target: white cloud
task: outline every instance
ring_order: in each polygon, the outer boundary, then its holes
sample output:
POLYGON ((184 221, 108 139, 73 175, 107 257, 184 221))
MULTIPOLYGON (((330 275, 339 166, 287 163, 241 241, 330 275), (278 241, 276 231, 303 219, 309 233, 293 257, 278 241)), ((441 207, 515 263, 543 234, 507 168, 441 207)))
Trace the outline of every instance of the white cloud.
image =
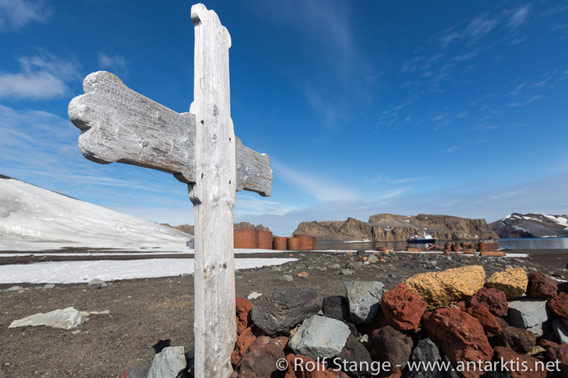
POLYGON ((21 57, 19 61, 21 68, 21 72, 15 73, 0 73, 0 98, 7 97, 37 99, 47 99, 64 95, 67 89, 66 82, 79 78, 78 68, 78 64, 73 61, 68 61, 60 59, 50 54, 44 53, 31 57, 21 57))
POLYGON ((114 73, 125 74, 127 73, 126 64, 127 63, 125 57, 121 55, 117 55, 111 56, 101 52, 98 55, 98 63, 101 68, 106 69, 111 69, 114 73))
POLYGON ((515 29, 527 21, 530 11, 531 5, 529 4, 515 10, 512 15, 508 18, 506 26, 510 29, 515 29))
POLYGON ((42 22, 48 19, 50 15, 50 10, 46 7, 42 1, 12 0, 0 0, 0 30, 13 29, 17 29, 26 25, 32 22, 42 22))

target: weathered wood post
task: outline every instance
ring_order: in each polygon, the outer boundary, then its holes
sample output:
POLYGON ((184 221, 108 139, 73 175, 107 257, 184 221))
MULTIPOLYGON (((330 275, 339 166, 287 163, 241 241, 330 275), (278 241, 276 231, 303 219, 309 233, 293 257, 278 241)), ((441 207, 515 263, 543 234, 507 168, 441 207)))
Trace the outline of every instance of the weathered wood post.
POLYGON ((115 75, 101 71, 87 75, 83 84, 85 94, 74 98, 69 105, 69 118, 82 132, 79 138, 79 146, 84 156, 98 163, 118 162, 156 169, 172 173, 181 181, 188 184, 190 199, 194 205, 195 231, 195 321, 194 325, 195 343, 195 377, 228 378, 232 372, 230 357, 236 340, 233 232, 233 210, 236 190, 250 190, 267 197, 271 193, 272 174, 269 158, 246 147, 235 137, 230 112, 230 94, 228 49, 231 45, 230 35, 215 13, 199 3, 191 8, 191 17, 195 27, 195 59, 194 100, 188 113, 177 113, 129 89, 115 75))
POLYGON ((191 18, 195 26, 194 75, 194 100, 189 111, 196 116, 196 132, 195 145, 196 177, 194 185, 190 186, 190 198, 194 206, 195 232, 195 269, 194 273, 195 293, 194 329, 195 341, 195 371, 209 372, 203 376, 224 377, 230 375, 232 369, 230 356, 236 342, 233 214, 236 186, 236 169, 235 138, 230 112, 229 51, 231 40, 229 33, 221 24, 217 14, 198 4, 191 8, 191 18))

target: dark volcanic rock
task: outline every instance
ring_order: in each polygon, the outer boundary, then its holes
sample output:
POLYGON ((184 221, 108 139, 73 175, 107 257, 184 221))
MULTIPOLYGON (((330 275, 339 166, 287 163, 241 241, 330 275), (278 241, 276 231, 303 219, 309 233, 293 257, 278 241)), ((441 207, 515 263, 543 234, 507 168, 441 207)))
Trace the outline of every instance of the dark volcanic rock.
POLYGON ((527 353, 535 347, 536 343, 536 337, 533 332, 523 329, 507 325, 502 327, 503 330, 502 334, 497 337, 497 339, 500 345, 508 347, 519 353, 527 353))
MULTIPOLYGON (((419 341, 412 353, 410 357, 410 361, 416 364, 422 362, 423 364, 441 362, 442 360, 439 350, 435 343, 428 338, 419 341)), ((445 373, 441 371, 427 370, 415 370, 411 371, 407 371, 407 378, 445 378, 445 373)))
POLYGON ((267 334, 272 336, 289 332, 293 327, 305 319, 318 312, 321 308, 322 301, 317 292, 314 288, 297 288, 288 290, 275 292, 271 294, 263 295, 254 301, 254 306, 252 310, 252 320, 257 327, 263 330, 267 334))
POLYGON ((350 322, 349 305, 346 297, 342 296, 330 296, 323 299, 322 309, 325 315, 325 316, 346 322, 350 322))
POLYGON ((427 308, 427 304, 416 294, 410 291, 403 283, 397 285, 382 296, 381 302, 381 306, 386 322, 390 325, 402 331, 412 331, 417 332, 421 321, 422 316, 427 308))
POLYGON ((533 272, 528 275, 528 280, 529 280, 526 292, 527 296, 537 299, 547 299, 555 297, 558 293, 558 285, 556 281, 547 275, 539 272, 533 272))
MULTIPOLYGON (((369 352, 361 342, 357 338, 350 334, 343 349, 338 356, 341 360, 346 361, 353 364, 348 366, 355 366, 360 367, 371 366, 371 358, 369 352)), ((370 372, 365 369, 358 371, 349 371, 348 375, 355 377, 366 375, 370 372)))
POLYGON ((285 372, 277 370, 276 362, 281 358, 285 358, 284 349, 288 341, 286 337, 271 338, 266 336, 259 336, 250 346, 248 352, 244 355, 236 369, 240 378, 273 377, 284 377, 285 372))
MULTIPOLYGON (((477 319, 457 308, 441 308, 425 315, 422 325, 429 337, 440 345, 443 352, 450 360, 455 368, 459 361, 467 362, 468 361, 490 361, 494 352, 485 334, 482 326, 477 319)), ((480 372, 463 372, 465 377, 478 377, 480 372)))
POLYGON ((400 366, 402 370, 407 363, 411 353, 413 344, 412 339, 408 336, 390 326, 386 326, 372 332, 371 337, 371 342, 379 360, 383 362, 385 361, 389 361, 394 370, 400 370, 395 367, 400 366))
POLYGON ((492 313, 497 316, 502 317, 507 316, 508 312, 508 304, 506 294, 502 291, 498 289, 492 288, 486 288, 484 287, 478 291, 475 295, 471 297, 468 303, 470 306, 475 305, 483 305, 487 306, 492 313))

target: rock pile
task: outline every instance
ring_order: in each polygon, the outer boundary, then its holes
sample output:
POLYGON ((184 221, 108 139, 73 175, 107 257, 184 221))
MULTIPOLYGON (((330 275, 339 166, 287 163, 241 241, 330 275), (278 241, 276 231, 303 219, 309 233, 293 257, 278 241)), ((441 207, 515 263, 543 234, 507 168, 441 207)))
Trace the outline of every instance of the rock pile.
POLYGON ((547 369, 554 376, 568 377, 568 294, 559 291, 556 281, 541 273, 526 274, 523 269, 508 269, 494 274, 487 280, 482 266, 467 266, 444 271, 419 274, 385 292, 382 282, 364 281, 345 281, 345 294, 323 298, 318 297, 316 287, 265 294, 251 301, 238 298, 236 315, 238 337, 232 360, 235 369, 232 377, 293 377, 316 378, 381 376, 390 377, 506 377, 547 377, 547 369), (426 363, 434 368, 427 372, 426 363))

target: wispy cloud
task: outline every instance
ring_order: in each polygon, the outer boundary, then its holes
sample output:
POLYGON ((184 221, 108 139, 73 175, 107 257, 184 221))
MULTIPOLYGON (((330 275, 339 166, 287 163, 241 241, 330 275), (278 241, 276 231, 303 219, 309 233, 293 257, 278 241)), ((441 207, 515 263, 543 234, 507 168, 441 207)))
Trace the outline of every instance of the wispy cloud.
POLYGON ((329 98, 325 98, 314 86, 308 85, 305 89, 305 94, 309 104, 313 108, 316 113, 318 113, 323 120, 326 127, 330 129, 334 129, 338 128, 339 114, 337 110, 337 106, 333 105, 334 101, 329 98))
POLYGON ((425 177, 414 177, 398 178, 394 178, 394 179, 387 176, 379 175, 367 180, 368 183, 385 183, 404 184, 421 181, 427 180, 429 178, 425 177))
POLYGON ((568 204, 565 200, 568 189, 568 174, 539 178, 532 181, 513 183, 506 185, 496 183, 492 181, 481 190, 472 192, 471 185, 463 188, 458 187, 450 188, 446 187, 441 190, 414 193, 397 190, 386 192, 371 199, 320 203, 296 209, 284 215, 274 215, 266 214, 248 217, 247 220, 254 223, 261 223, 268 226, 278 234, 291 234, 300 221, 345 220, 348 216, 365 221, 371 215, 379 213, 390 213, 407 215, 426 214, 442 214, 484 219, 490 222, 499 219, 512 212, 526 212, 564 214, 568 213, 568 204))
POLYGON ((506 22, 506 26, 511 30, 515 29, 526 22, 528 19, 531 8, 531 4, 526 5, 515 9, 506 22))
POLYGON ((498 24, 498 20, 496 19, 485 16, 478 16, 469 22, 467 26, 462 35, 464 38, 468 38, 471 41, 476 41, 485 36, 489 34, 498 24))
POLYGON ((113 55, 115 56, 108 55, 102 52, 98 53, 98 63, 100 68, 107 69, 111 70, 114 73, 123 75, 127 74, 127 62, 124 56, 120 55, 113 55))
POLYGON ((272 215, 284 215, 296 209, 294 206, 287 205, 276 201, 260 197, 258 195, 247 193, 238 193, 235 208, 235 217, 238 219, 246 220, 248 216, 255 215, 271 214, 272 215))
POLYGON ((359 197, 352 191, 352 190, 346 187, 339 185, 332 180, 325 179, 316 175, 292 168, 279 162, 273 160, 272 163, 275 170, 275 175, 300 188, 314 198, 320 201, 353 200, 359 197))
POLYGON ((45 4, 43 1, 13 0, 0 0, 0 31, 20 28, 32 22, 44 22, 50 17, 51 11, 45 4))
POLYGON ((451 153, 456 151, 460 149, 462 147, 454 145, 443 150, 439 151, 439 153, 444 154, 451 153))
POLYGON ((7 97, 37 99, 47 99, 64 95, 67 90, 67 82, 78 79, 79 78, 78 65, 75 61, 64 60, 48 53, 44 53, 30 57, 22 57, 18 59, 21 67, 21 72, 13 73, 0 73, 0 98, 7 97))

